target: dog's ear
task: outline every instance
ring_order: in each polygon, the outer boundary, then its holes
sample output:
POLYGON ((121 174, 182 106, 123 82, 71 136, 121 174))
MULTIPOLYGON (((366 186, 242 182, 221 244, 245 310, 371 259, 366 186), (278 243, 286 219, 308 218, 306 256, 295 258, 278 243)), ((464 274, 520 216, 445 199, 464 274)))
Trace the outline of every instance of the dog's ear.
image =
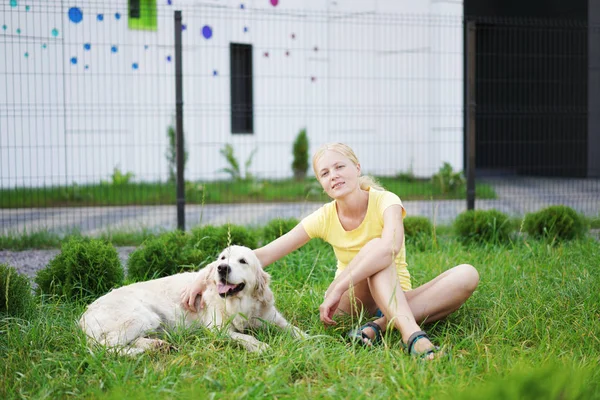
POLYGON ((256 298, 261 302, 265 304, 269 304, 274 301, 274 297, 272 292, 269 286, 270 282, 270 275, 266 272, 260 267, 258 269, 257 277, 256 298))

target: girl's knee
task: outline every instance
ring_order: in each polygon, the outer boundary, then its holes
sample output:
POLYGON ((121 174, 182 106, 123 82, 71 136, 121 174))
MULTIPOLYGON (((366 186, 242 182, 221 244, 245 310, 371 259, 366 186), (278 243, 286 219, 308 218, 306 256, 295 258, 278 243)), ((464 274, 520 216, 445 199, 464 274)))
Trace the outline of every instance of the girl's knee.
POLYGON ((461 264, 456 267, 457 272, 460 276, 460 280, 462 281, 465 286, 465 288, 473 292, 476 288, 479 282, 479 274, 476 268, 469 264, 461 264))

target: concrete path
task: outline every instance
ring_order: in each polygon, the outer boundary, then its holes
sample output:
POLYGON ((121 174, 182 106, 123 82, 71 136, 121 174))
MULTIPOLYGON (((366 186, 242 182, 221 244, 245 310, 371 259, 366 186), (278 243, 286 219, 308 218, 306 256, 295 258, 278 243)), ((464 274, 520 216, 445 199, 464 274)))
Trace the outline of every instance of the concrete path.
MULTIPOLYGON (((174 230, 177 225, 176 206, 128 206, 126 207, 99 207, 24 209, 0 209, 0 235, 30 233, 42 230, 65 232, 75 229, 86 235, 93 235, 108 231, 128 231, 144 229, 159 230, 174 230)), ((567 180, 528 178, 488 180, 498 195, 497 200, 476 200, 476 209, 497 209, 512 216, 521 216, 553 204, 562 204, 567 205, 588 216, 600 216, 600 179, 571 179, 567 180)), ((295 218, 300 219, 317 209, 322 203, 304 202, 294 203, 231 204, 221 205, 187 205, 185 214, 186 228, 208 224, 219 225, 227 223, 242 225, 261 225, 275 218, 295 218)), ((466 200, 449 200, 445 201, 404 201, 408 215, 426 216, 437 224, 449 224, 462 212, 466 210, 466 200)))

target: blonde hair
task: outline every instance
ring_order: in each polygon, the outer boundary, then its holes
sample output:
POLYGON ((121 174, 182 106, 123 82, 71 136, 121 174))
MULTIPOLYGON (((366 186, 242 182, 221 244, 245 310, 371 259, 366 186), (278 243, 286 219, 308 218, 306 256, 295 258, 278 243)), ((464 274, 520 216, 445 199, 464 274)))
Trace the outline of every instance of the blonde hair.
MULTIPOLYGON (((347 158, 355 165, 359 164, 358 158, 352 149, 347 144, 339 143, 330 143, 320 146, 314 154, 312 161, 313 171, 318 180, 317 163, 325 151, 333 151, 338 153, 347 158)), ((360 188, 364 190, 371 188, 378 190, 385 190, 377 180, 371 176, 367 175, 361 175, 358 179, 360 188)))

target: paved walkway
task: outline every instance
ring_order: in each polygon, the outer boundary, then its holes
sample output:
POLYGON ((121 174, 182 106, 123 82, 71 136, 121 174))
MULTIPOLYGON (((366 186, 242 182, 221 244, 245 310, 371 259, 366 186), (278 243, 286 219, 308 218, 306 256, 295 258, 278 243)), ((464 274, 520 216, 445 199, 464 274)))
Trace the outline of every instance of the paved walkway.
MULTIPOLYGON (((169 230, 175 229, 177 225, 176 206, 128 206, 126 207, 102 207, 15 209, 0 209, 1 235, 47 230, 65 232, 76 229, 88 236, 108 231, 139 230, 144 228, 152 230, 164 229, 169 230)), ((567 205, 588 216, 600 216, 600 180, 584 179, 556 180, 551 179, 517 178, 517 179, 496 179, 488 181, 494 188, 498 196, 497 200, 477 200, 475 205, 477 209, 497 209, 512 216, 521 216, 553 204, 562 204, 567 205)), ((244 225, 261 225, 275 218, 295 218, 300 219, 317 209, 322 203, 304 202, 300 203, 278 203, 207 205, 187 205, 185 214, 186 228, 208 224, 218 225, 229 223, 244 225)), ((445 201, 405 201, 404 203, 409 215, 426 216, 437 224, 450 224, 458 214, 466 210, 466 200, 447 200, 445 201)))

